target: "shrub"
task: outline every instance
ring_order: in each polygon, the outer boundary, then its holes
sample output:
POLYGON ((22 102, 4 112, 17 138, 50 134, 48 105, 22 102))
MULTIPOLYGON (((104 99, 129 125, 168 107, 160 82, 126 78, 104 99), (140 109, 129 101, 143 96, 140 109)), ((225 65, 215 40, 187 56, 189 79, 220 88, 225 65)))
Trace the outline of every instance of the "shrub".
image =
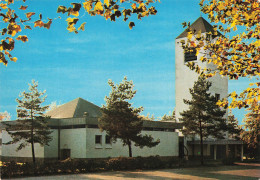
POLYGON ((145 169, 166 168, 172 167, 178 165, 178 160, 175 158, 170 158, 163 160, 158 156, 151 156, 149 157, 126 157, 112 158, 105 160, 101 160, 97 159, 93 160, 73 160, 69 159, 62 161, 49 162, 39 163, 34 166, 32 162, 24 163, 15 163, 14 161, 8 162, 4 162, 2 168, 2 177, 8 178, 12 177, 21 176, 44 175, 56 174, 79 173, 91 172, 107 170, 124 170, 145 169))
POLYGON ((235 161, 235 159, 231 157, 227 157, 227 158, 222 159, 222 163, 225 165, 233 165, 235 161))

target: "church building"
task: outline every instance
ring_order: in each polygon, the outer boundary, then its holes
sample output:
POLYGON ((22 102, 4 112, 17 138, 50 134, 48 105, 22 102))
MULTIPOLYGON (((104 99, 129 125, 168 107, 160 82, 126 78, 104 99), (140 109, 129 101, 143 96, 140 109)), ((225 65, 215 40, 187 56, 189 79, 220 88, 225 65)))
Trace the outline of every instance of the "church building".
MULTIPOLYGON (((190 88, 193 88, 194 82, 198 80, 199 74, 191 70, 185 65, 189 62, 193 62, 198 65, 202 68, 209 68, 214 69, 214 66, 215 65, 200 61, 201 57, 209 52, 202 50, 196 55, 196 51, 189 53, 185 53, 182 45, 181 41, 185 41, 187 44, 187 31, 185 30, 176 38, 175 43, 175 58, 176 76, 175 83, 176 105, 176 119, 178 123, 181 117, 180 113, 189 108, 184 102, 183 99, 191 100, 191 95, 189 91, 190 88)), ((216 159, 221 159, 227 157, 231 151, 235 157, 243 157, 243 146, 242 141, 238 141, 233 139, 228 139, 228 133, 226 133, 226 137, 222 140, 218 140, 214 138, 208 138, 204 140, 204 155, 216 159)), ((209 90, 212 95, 216 97, 216 101, 217 100, 224 98, 228 96, 228 77, 217 74, 217 75, 207 79, 212 83, 212 85, 209 90)), ((209 23, 202 17, 199 17, 191 26, 192 30, 196 33, 201 32, 201 35, 207 35, 205 34, 211 31, 213 35, 213 26, 209 23)), ((199 137, 196 136, 192 138, 185 138, 187 142, 185 142, 189 155, 194 156, 198 156, 200 153, 200 144, 199 137)), ((228 117, 228 112, 223 116, 226 120, 228 117)), ((214 41, 214 36, 210 38, 214 41)))
MULTIPOLYGON (((128 147, 123 145, 120 139, 115 142, 111 142, 110 138, 107 136, 105 131, 101 132, 98 126, 98 119, 101 115, 100 107, 97 106, 81 98, 77 98, 50 111, 46 115, 51 117, 48 124, 52 131, 52 140, 48 146, 41 147, 39 144, 35 144, 36 159, 65 159, 69 158, 74 159, 91 159, 95 158, 124 157, 128 157, 128 147)), ((155 140, 160 139, 160 143, 156 146, 151 148, 146 147, 140 148, 132 145, 132 149, 133 157, 141 156, 143 157, 152 156, 173 157, 177 157, 179 152, 178 143, 178 132, 174 131, 183 127, 179 123, 144 120, 142 134, 151 135, 155 140)), ((18 144, 12 144, 10 145, 3 145, 2 150, 2 160, 31 160, 31 149, 30 144, 20 151, 16 151, 18 144)), ((3 144, 12 139, 5 130, 3 130, 3 144)))

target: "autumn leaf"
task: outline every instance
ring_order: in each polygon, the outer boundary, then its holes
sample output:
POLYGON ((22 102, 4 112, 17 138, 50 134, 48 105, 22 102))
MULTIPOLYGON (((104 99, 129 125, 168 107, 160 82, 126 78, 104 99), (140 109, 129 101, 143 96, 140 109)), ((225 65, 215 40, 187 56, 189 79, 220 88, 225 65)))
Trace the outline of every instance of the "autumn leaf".
POLYGON ((43 27, 44 25, 44 23, 40 20, 38 20, 34 22, 34 27, 43 27))
POLYGON ((18 9, 25 10, 26 10, 28 6, 22 6, 18 9))
POLYGON ((26 24, 25 29, 30 29, 31 30, 33 29, 29 26, 27 25, 26 24))
POLYGON ((32 18, 30 17, 36 14, 33 12, 28 12, 30 13, 25 13, 27 18, 30 19, 28 18, 32 18))
POLYGON ((132 30, 132 29, 135 25, 135 23, 134 22, 130 22, 129 25, 130 30, 132 30))
POLYGON ((104 0, 104 5, 105 3, 108 7, 110 5, 109 1, 111 0, 104 0))
POLYGON ((83 22, 85 23, 82 23, 78 29, 79 30, 80 30, 84 31, 85 29, 85 24, 87 23, 83 22))
POLYGON ((77 18, 69 18, 71 17, 67 18, 66 20, 69 25, 76 24, 79 19, 77 18))
POLYGON ((76 31, 76 27, 75 29, 74 25, 69 25, 67 28, 68 31, 71 32, 75 32, 76 31))
POLYGON ((57 13, 61 13, 60 12, 64 14, 66 11, 67 13, 67 8, 64 6, 59 6, 57 10, 57 13))
POLYGON ((7 4, 1 3, 0 6, 0 8, 5 9, 7 9, 7 4))
POLYGON ((27 36, 23 35, 20 35, 15 39, 20 40, 24 42, 27 42, 28 40, 27 36))
POLYGON ((103 11, 103 9, 102 2, 99 1, 95 4, 94 11, 103 11))
POLYGON ((89 13, 89 12, 92 8, 92 3, 94 2, 90 1, 86 1, 88 2, 84 2, 83 5, 84 9, 89 13))
POLYGON ((46 23, 44 25, 45 28, 50 29, 50 25, 52 24, 52 19, 48 19, 50 20, 46 23))
POLYGON ((12 60, 10 61, 16 62, 18 59, 15 57, 9 59, 12 60))

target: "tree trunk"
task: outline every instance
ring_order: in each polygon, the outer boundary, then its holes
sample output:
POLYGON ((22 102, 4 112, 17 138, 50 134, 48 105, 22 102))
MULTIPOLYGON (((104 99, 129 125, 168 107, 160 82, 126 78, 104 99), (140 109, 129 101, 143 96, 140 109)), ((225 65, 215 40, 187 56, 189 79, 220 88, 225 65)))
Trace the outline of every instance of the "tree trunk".
POLYGON ((129 139, 127 140, 129 151, 129 157, 132 157, 132 150, 131 145, 131 141, 129 139))
POLYGON ((200 131, 200 142, 201 148, 200 146, 201 150, 201 165, 205 164, 204 163, 204 159, 203 154, 204 154, 203 147, 203 137, 202 128, 201 121, 199 121, 200 131))
POLYGON ((35 159, 34 144, 34 133, 33 135, 34 128, 34 124, 33 120, 32 111, 31 112, 31 122, 32 120, 31 125, 31 148, 32 152, 33 164, 35 164, 35 159))

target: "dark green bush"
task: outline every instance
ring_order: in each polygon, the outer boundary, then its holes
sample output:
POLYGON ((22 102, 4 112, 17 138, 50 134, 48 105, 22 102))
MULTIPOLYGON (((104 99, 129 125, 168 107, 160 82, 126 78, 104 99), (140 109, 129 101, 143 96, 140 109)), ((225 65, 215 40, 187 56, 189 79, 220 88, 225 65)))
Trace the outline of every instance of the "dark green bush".
POLYGON ((229 157, 222 159, 222 163, 225 165, 233 165, 235 161, 235 158, 229 157))
POLYGON ((45 175, 58 174, 65 174, 93 172, 97 171, 112 170, 123 170, 146 169, 169 168, 178 166, 178 160, 175 158, 171 158, 163 160, 158 156, 151 156, 149 157, 126 157, 112 158, 105 160, 101 160, 97 159, 93 160, 74 160, 68 159, 64 161, 47 162, 41 163, 37 163, 34 168, 34 164, 30 162, 26 163, 17 163, 13 161, 3 163, 2 172, 2 177, 8 178, 12 177, 23 176, 45 175))

